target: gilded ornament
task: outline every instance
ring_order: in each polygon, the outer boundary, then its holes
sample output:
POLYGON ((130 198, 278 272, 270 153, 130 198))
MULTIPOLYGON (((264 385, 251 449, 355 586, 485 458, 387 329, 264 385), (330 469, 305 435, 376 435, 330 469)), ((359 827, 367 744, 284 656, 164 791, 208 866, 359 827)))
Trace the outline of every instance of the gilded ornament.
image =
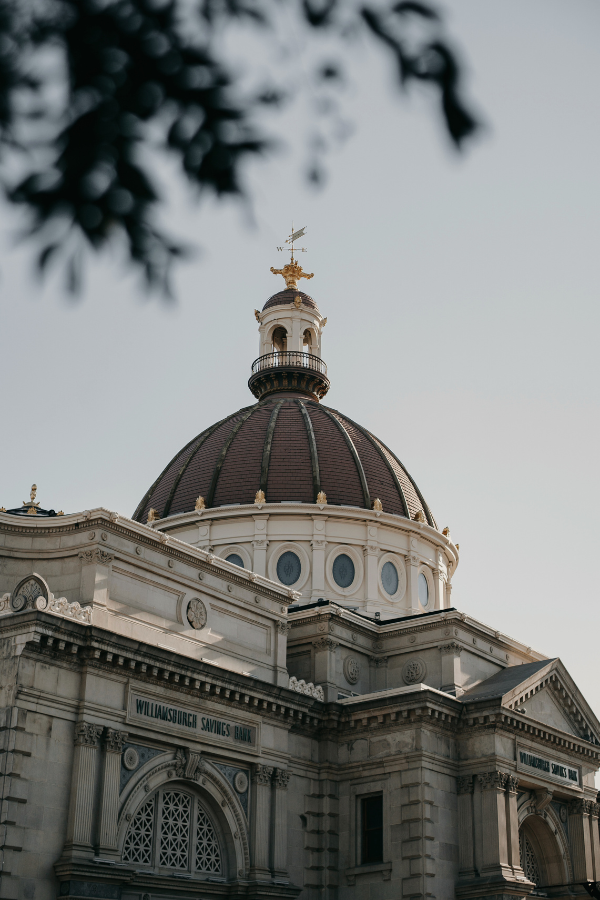
POLYGON ((270 271, 274 274, 279 274, 284 277, 286 284, 286 288, 296 290, 298 290, 297 283, 301 278, 311 279, 314 275, 314 273, 304 273, 302 267, 292 258, 291 262, 287 264, 281 269, 270 268, 270 271))
POLYGON ((254 311, 255 317, 258 322, 260 322, 260 315, 259 310, 255 309, 254 311))
POLYGON ((152 522, 157 521, 161 518, 160 517, 157 510, 151 507, 148 513, 147 523, 151 523, 152 522))
POLYGON ((450 539, 450 530, 448 526, 447 526, 443 529, 442 534, 450 539))
POLYGON ((265 494, 264 491, 260 490, 256 492, 255 499, 255 504, 261 504, 266 502, 265 494))
POLYGON ((373 506, 372 507, 374 511, 379 511, 379 512, 383 511, 383 506, 381 501, 379 498, 375 498, 373 502, 373 506))
POLYGON ((327 503, 327 497, 325 492, 321 491, 320 491, 317 496, 317 503, 320 504, 326 505, 327 503))
POLYGON ((205 504, 205 500, 203 496, 198 496, 195 503, 195 510, 198 511, 202 510, 206 508, 205 504))
POLYGON ((420 523, 426 524, 426 518, 423 511, 419 509, 415 514, 414 516, 414 520, 420 523))

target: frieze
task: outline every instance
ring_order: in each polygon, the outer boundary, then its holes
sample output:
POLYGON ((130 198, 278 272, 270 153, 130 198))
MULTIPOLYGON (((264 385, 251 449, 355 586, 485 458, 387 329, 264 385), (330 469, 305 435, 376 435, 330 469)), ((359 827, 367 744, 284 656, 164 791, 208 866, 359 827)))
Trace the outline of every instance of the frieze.
POLYGON ((581 775, 579 767, 539 753, 539 751, 517 744, 516 750, 517 770, 534 774, 543 779, 554 781, 575 788, 581 788, 581 775))

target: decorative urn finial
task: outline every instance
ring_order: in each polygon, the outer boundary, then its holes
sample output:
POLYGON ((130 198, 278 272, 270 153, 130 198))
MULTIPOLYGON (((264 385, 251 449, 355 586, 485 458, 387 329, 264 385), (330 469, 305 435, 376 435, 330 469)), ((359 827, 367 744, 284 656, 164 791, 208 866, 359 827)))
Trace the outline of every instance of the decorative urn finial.
POLYGON ((281 269, 270 268, 270 271, 274 274, 279 274, 284 277, 286 284, 286 288, 296 290, 298 290, 297 282, 302 278, 310 279, 314 277, 314 273, 305 273, 300 265, 292 258, 291 262, 287 264, 281 269))

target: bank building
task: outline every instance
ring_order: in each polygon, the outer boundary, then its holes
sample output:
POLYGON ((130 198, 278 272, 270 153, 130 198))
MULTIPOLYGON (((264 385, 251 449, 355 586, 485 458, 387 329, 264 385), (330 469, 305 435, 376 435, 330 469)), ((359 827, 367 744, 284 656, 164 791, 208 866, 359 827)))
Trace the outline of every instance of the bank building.
POLYGON ((413 900, 514 900, 533 893, 554 899, 584 896, 600 878, 599 811, 594 775, 600 763, 600 724, 563 664, 454 608, 451 590, 460 555, 448 529, 439 527, 425 497, 397 455, 370 431, 325 403, 330 384, 321 348, 326 319, 302 279, 309 278, 293 257, 280 271, 286 284, 256 312, 260 347, 248 383, 254 402, 209 426, 198 416, 199 433, 167 464, 130 518, 101 508, 70 514, 43 508, 33 487, 29 501, 0 512, 1 777, 0 896, 17 900, 413 900))

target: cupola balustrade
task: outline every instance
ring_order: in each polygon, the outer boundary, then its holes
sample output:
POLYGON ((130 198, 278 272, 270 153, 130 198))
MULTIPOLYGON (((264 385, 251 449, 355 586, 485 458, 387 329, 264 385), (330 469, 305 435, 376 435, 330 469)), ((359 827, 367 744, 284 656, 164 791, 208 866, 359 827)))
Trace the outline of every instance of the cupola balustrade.
POLYGON ((327 367, 323 360, 316 356, 303 351, 276 351, 259 357, 252 363, 252 374, 275 368, 289 367, 310 369, 326 377, 327 375, 327 367))

